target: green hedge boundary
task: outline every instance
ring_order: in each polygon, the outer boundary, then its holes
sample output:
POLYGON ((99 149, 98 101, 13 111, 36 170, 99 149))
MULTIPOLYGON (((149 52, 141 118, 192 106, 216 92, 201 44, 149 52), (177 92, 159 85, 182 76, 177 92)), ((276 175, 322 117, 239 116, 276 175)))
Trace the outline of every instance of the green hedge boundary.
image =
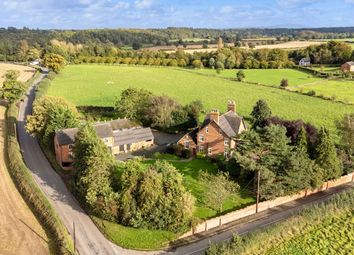
POLYGON ((10 174, 20 193, 41 223, 53 239, 54 245, 54 252, 57 254, 70 255, 75 254, 72 238, 59 218, 51 204, 35 182, 29 170, 24 163, 16 135, 16 128, 18 109, 14 103, 8 106, 6 113, 6 151, 5 155, 10 174))

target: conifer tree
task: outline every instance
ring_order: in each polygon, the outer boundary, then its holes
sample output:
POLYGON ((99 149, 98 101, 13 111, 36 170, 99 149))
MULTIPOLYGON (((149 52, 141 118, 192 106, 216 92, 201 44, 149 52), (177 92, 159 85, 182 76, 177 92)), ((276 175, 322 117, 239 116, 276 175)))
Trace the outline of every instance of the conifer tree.
POLYGON ((316 163, 323 169, 324 179, 329 180, 337 178, 342 174, 341 164, 337 156, 336 149, 333 141, 330 136, 329 132, 326 128, 322 127, 319 133, 318 138, 318 143, 316 147, 316 163))
POLYGON ((264 125, 265 120, 270 117, 272 116, 271 110, 268 105, 266 101, 261 99, 257 101, 251 113, 252 121, 253 128, 259 127, 263 127, 264 125))

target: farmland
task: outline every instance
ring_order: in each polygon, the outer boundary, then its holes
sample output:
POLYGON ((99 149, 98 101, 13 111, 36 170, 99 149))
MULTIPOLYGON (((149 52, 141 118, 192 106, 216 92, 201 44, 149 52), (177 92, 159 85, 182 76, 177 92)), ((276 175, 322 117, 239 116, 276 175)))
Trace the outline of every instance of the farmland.
POLYGON ((322 95, 346 102, 353 103, 354 103, 354 81, 338 80, 324 80, 324 81, 316 83, 298 86, 298 89, 302 90, 303 92, 307 92, 311 90, 315 91, 317 95, 322 95))
MULTIPOLYGON (((301 85, 318 81, 322 79, 313 77, 313 76, 303 72, 291 69, 245 69, 243 71, 246 77, 245 80, 246 81, 264 84, 267 85, 273 85, 277 87, 279 86, 281 80, 284 78, 288 79, 289 83, 289 86, 294 86, 301 85)), ((236 74, 238 70, 224 70, 218 75, 215 70, 209 69, 200 69, 195 72, 206 74, 216 75, 229 78, 236 78, 236 74)))
POLYGON ((7 70, 18 70, 20 73, 19 80, 23 82, 24 82, 30 79, 33 75, 35 71, 35 69, 26 66, 10 64, 4 63, 0 63, 0 84, 4 83, 3 82, 3 76, 7 70))
POLYGON ((238 113, 248 118, 256 101, 261 98, 265 99, 269 104, 274 114, 289 119, 296 119, 301 118, 318 126, 327 126, 333 131, 335 127, 334 121, 340 118, 346 113, 354 112, 354 107, 320 99, 293 93, 275 88, 261 86, 230 81, 214 77, 209 77, 177 69, 127 66, 85 65, 73 65, 67 67, 53 82, 48 91, 48 95, 63 97, 77 105, 113 106, 115 102, 120 95, 121 91, 129 87, 137 87, 144 88, 158 94, 167 94, 183 103, 187 103, 197 99, 202 100, 206 110, 217 107, 222 111, 226 110, 225 102, 230 99, 236 100, 238 113))

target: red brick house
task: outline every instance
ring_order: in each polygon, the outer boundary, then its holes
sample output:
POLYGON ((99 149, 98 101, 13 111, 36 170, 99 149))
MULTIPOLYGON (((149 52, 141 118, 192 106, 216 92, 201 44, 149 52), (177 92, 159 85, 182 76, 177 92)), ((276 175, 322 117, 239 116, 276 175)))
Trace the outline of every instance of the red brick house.
POLYGON ((341 70, 344 72, 354 72, 354 62, 352 61, 344 63, 341 67, 341 70))
POLYGON ((177 143, 183 146, 185 149, 189 149, 194 155, 198 152, 203 153, 211 157, 223 154, 227 157, 229 150, 236 147, 236 136, 245 130, 246 128, 243 118, 236 113, 236 105, 234 101, 228 101, 227 107, 228 111, 220 116, 219 110, 212 110, 206 117, 202 125, 182 137, 177 143))

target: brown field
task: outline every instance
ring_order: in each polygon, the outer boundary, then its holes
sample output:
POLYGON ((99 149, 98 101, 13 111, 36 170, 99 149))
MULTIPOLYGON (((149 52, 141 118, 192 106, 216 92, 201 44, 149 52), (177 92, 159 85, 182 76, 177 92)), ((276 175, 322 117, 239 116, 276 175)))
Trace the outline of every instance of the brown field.
POLYGON ((322 44, 325 42, 313 41, 289 41, 291 42, 279 43, 281 44, 265 45, 260 45, 256 46, 256 49, 266 49, 264 48, 271 49, 292 49, 301 48, 305 48, 312 45, 317 45, 322 44))
MULTIPOLYGON (((260 45, 256 45, 255 49, 266 49, 264 48, 271 49, 294 49, 305 48, 311 45, 317 45, 325 43, 326 42, 314 41, 290 41, 292 42, 287 42, 278 44, 260 45)), ((195 47, 191 47, 184 49, 184 52, 192 54, 192 53, 197 52, 212 52, 217 51, 217 45, 209 45, 209 48, 204 49, 203 50, 202 45, 192 45, 195 47)), ((176 47, 172 46, 170 47, 173 47, 168 50, 165 51, 168 53, 172 53, 176 51, 176 47)), ((159 50, 163 50, 162 46, 159 50)), ((228 45, 233 47, 233 44, 228 45)), ((247 48, 245 47, 240 47, 243 48, 247 48)))
POLYGON ((0 63, 0 84, 4 83, 3 82, 3 76, 7 70, 16 70, 20 71, 20 75, 19 80, 23 82, 24 82, 28 80, 32 77, 36 70, 30 67, 19 65, 4 63, 0 63))
POLYGON ((4 118, 5 108, 0 105, 0 199, 0 254, 13 255, 22 255, 33 254, 44 255, 49 254, 48 239, 45 232, 23 199, 12 181, 5 163, 4 154, 4 118))

